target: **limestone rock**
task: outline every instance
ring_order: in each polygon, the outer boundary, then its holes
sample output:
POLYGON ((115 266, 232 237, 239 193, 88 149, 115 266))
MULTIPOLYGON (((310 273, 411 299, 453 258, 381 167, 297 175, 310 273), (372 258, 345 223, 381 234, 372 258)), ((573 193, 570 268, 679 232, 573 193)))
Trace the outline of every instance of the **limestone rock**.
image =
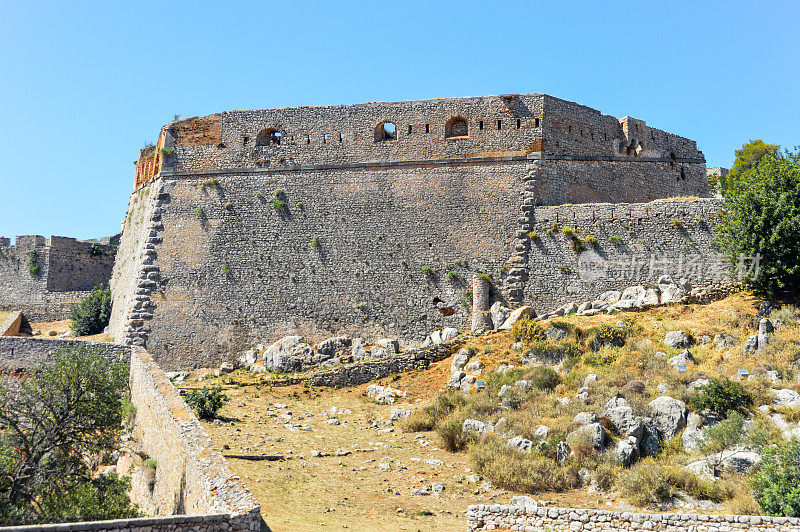
POLYGON ((512 311, 509 316, 505 321, 498 329, 505 330, 510 330, 516 321, 524 317, 535 317, 535 313, 531 306, 522 306, 512 311))
POLYGON ((535 443, 521 436, 517 436, 506 441, 506 445, 517 449, 524 452, 531 452, 535 443))
POLYGON ((349 337, 341 336, 339 337, 333 337, 322 341, 316 346, 315 351, 325 359, 343 355, 346 353, 352 342, 352 341, 349 337))
POLYGON ((622 293, 618 291, 613 290, 611 291, 607 291, 603 293, 598 297, 598 301, 606 303, 615 303, 622 298, 622 293))
POLYGON ((580 412, 573 417, 573 422, 581 425, 586 425, 598 422, 598 417, 594 413, 590 412, 580 412))
POLYGON ((556 447, 557 459, 557 463, 562 466, 566 464, 567 460, 569 459, 570 449, 568 445, 565 441, 560 441, 556 447))
POLYGON ((714 344, 717 349, 722 350, 727 349, 735 345, 737 341, 737 338, 729 334, 722 333, 715 335, 714 340, 714 344))
POLYGON ((553 341, 561 340, 567 337, 567 333, 564 329, 550 325, 545 331, 545 335, 548 340, 555 340, 553 341))
POLYGON ((467 395, 470 389, 476 382, 476 377, 471 375, 467 375, 462 378, 460 386, 461 390, 465 396, 467 395))
POLYGON ((455 338, 458 336, 458 329, 451 327, 447 327, 442 330, 441 334, 441 338, 443 342, 445 342, 455 338))
POLYGON ((465 432, 476 433, 474 434, 484 435, 490 433, 494 431, 494 425, 490 422, 482 422, 478 420, 467 418, 469 419, 465 419, 462 425, 462 430, 465 432))
POLYGON ((451 374, 450 380, 448 383, 448 387, 454 389, 458 389, 461 385, 461 381, 466 375, 466 373, 462 371, 458 371, 451 374))
POLYGON ((689 351, 690 350, 684 349, 680 354, 675 356, 668 359, 668 363, 672 366, 685 365, 690 364, 697 364, 697 361, 689 351))
POLYGON ((638 457, 639 452, 638 450, 639 446, 637 438, 632 436, 629 436, 624 439, 617 441, 612 451, 612 455, 615 461, 624 467, 627 467, 634 463, 638 457))
POLYGON ((454 356, 451 362, 451 373, 456 373, 463 370, 467 364, 469 360, 469 352, 465 349, 461 349, 458 354, 454 356))
POLYGON ((310 345, 300 336, 287 336, 277 341, 268 347, 264 353, 264 365, 269 370, 279 372, 285 372, 296 371, 302 369, 304 363, 309 363, 313 355, 313 351, 310 345))
POLYGON ((385 338, 377 340, 376 344, 386 350, 387 354, 395 354, 399 353, 399 343, 397 339, 385 338))
POLYGON ((693 451, 698 449, 700 444, 704 440, 703 433, 700 427, 701 425, 701 417, 696 413, 693 412, 688 414, 686 427, 681 437, 682 444, 687 451, 693 451))
POLYGON ((470 362, 463 368, 473 374, 479 374, 483 368, 483 364, 478 360, 475 360, 470 362))
POLYGON ((759 322, 759 335, 768 335, 774 332, 774 327, 771 321, 767 318, 762 318, 759 322))
POLYGON ((530 390, 532 386, 531 381, 522 379, 515 382, 515 387, 519 389, 521 391, 527 393, 525 392, 531 391, 530 390))
POLYGON ((366 358, 366 352, 365 345, 363 339, 359 338, 353 338, 351 341, 351 355, 354 361, 360 361, 366 358))
POLYGON ((384 359, 388 357, 387 351, 383 347, 377 346, 373 346, 370 350, 368 359, 384 359))
POLYGON ((743 447, 737 447, 732 449, 723 451, 689 463, 684 468, 700 476, 710 479, 714 478, 713 467, 721 467, 725 474, 740 473, 748 473, 761 466, 762 461, 761 457, 757 452, 749 450, 743 447))
POLYGON ((542 440, 546 439, 549 433, 549 427, 545 425, 539 425, 534 431, 534 436, 538 439, 542 440))
POLYGON ((531 507, 535 508, 541 506, 538 502, 532 498, 528 496, 513 496, 510 501, 509 504, 513 506, 526 507, 531 507))
POLYGON ((251 349, 241 354, 237 361, 238 363, 238 367, 244 368, 248 368, 256 362, 256 355, 255 350, 251 349))
POLYGON ((568 435, 566 441, 570 448, 574 448, 579 443, 581 439, 585 438, 596 450, 602 450, 606 444, 607 438, 607 434, 604 428, 598 423, 589 423, 591 424, 583 425, 572 432, 568 435))
POLYGON ((632 301, 636 304, 639 305, 641 301, 645 298, 647 290, 643 285, 637 285, 626 288, 623 292, 620 301, 632 301))
POLYGON ((410 416, 412 412, 411 410, 399 408, 395 408, 391 410, 390 417, 390 421, 394 421, 406 418, 410 416))
POLYGON ((752 335, 747 339, 743 348, 743 355, 747 356, 759 350, 759 335, 755 334, 757 335, 752 335))
POLYGON ((500 301, 497 301, 490 306, 491 317, 494 329, 499 329, 505 322, 508 318, 510 313, 510 309, 504 306, 500 301))
POLYGON ((683 402, 668 396, 662 396, 652 401, 648 404, 655 426, 662 440, 668 440, 672 438, 681 430, 686 426, 686 415, 687 411, 686 406, 683 402))
POLYGON ((790 407, 800 407, 800 394, 794 390, 790 389, 779 389, 773 391, 773 404, 777 407, 785 406, 790 407))
POLYGON ((688 347, 690 344, 690 340, 688 336, 682 331, 671 331, 666 334, 664 341, 665 345, 672 347, 688 347))

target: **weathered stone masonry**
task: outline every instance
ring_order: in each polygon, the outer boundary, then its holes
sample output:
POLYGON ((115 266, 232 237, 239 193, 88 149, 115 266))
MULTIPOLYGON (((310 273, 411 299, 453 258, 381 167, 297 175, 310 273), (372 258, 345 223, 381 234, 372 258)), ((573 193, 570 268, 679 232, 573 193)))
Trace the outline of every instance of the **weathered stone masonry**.
POLYGON ((228 112, 174 122, 163 129, 156 147, 142 152, 112 282, 115 301, 111 334, 120 341, 147 347, 167 369, 215 365, 231 354, 294 330, 395 335, 406 340, 421 339, 436 326, 470 327, 468 296, 472 276, 479 271, 493 275, 492 296, 515 306, 527 302, 540 309, 572 295, 550 271, 539 289, 535 283, 542 266, 564 251, 551 248, 543 260, 527 239, 544 206, 568 203, 644 201, 677 196, 706 196, 705 160, 693 141, 652 128, 639 119, 609 117, 589 108, 542 94, 228 112))
POLYGON ((657 514, 549 507, 523 507, 495 504, 468 506, 467 517, 468 530, 506 530, 535 531, 548 530, 557 531, 580 530, 596 531, 649 530, 668 532, 717 532, 743 530, 758 532, 778 531, 785 532, 800 531, 800 519, 785 517, 735 515, 673 514, 657 514))
POLYGON ((55 236, 48 239, 38 235, 17 236, 15 245, 11 247, 9 239, 0 238, 0 310, 21 310, 29 319, 44 320, 56 320, 66 318, 72 305, 82 299, 93 288, 108 284, 114 264, 114 250, 109 241, 117 242, 116 238, 104 239, 104 243, 76 240, 72 238, 55 236), (29 268, 36 266, 39 270, 32 273, 29 268))
POLYGON ((0 339, 0 373, 27 371, 39 364, 52 362, 54 353, 73 345, 81 345, 101 351, 104 356, 115 359, 122 358, 130 362, 130 400, 135 408, 134 433, 137 448, 156 460, 158 465, 152 486, 138 482, 135 474, 131 497, 150 518, 2 528, 10 532, 102 531, 113 532, 209 531, 249 532, 261 530, 260 506, 227 465, 222 455, 215 447, 197 419, 188 409, 164 373, 146 352, 139 348, 105 343, 47 340, 7 337, 0 339))

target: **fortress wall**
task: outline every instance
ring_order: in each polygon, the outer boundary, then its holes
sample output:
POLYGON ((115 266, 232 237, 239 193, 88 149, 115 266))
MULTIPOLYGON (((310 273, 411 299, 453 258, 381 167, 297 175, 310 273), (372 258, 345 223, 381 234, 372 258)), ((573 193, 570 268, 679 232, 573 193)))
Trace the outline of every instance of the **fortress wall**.
MULTIPOLYGON (((109 326, 110 335, 118 341, 126 337, 126 333, 130 325, 128 318, 130 311, 149 302, 149 288, 138 285, 148 283, 148 275, 157 276, 157 267, 152 265, 153 260, 145 253, 158 241, 159 216, 155 214, 159 204, 160 182, 150 182, 136 190, 131 196, 123 227, 110 284, 112 291, 112 313, 109 326)), ((140 332, 145 333, 147 325, 141 324, 140 332)))
POLYGON ((531 243, 524 297, 539 311, 550 310, 570 301, 578 303, 594 299, 605 290, 620 290, 636 284, 655 284, 660 275, 669 274, 676 280, 686 278, 696 287, 720 286, 728 283, 725 276, 728 270, 717 254, 718 250, 713 241, 720 205, 717 199, 665 200, 636 204, 585 204, 535 208, 533 229, 540 237, 531 243), (592 235, 597 239, 600 248, 577 253, 571 249, 562 229, 567 226, 577 231, 580 238, 592 235), (609 241, 610 237, 619 237, 619 245, 609 241))
POLYGON ((152 508, 156 515, 213 515, 212 522, 217 522, 220 529, 211 524, 208 529, 242 531, 259 530, 260 507, 238 478, 229 468, 221 453, 215 447, 197 419, 187 407, 162 370, 143 349, 133 348, 131 355, 130 387, 132 404, 136 407, 134 436, 150 457, 158 460, 152 493, 148 486, 136 482, 131 495, 132 500, 141 504, 143 508, 152 508))
POLYGON ((110 359, 122 358, 127 359, 130 351, 129 347, 109 343, 74 340, 69 341, 19 337, 0 337, 0 373, 11 373, 29 370, 37 365, 52 362, 56 355, 63 350, 76 346, 83 346, 100 351, 103 356, 110 359))
POLYGON ((49 321, 67 318, 72 305, 82 300, 92 288, 107 284, 114 266, 114 256, 111 246, 101 246, 102 254, 91 256, 91 243, 78 241, 71 238, 54 236, 48 241, 38 235, 17 237, 15 246, 0 248, 0 310, 21 310, 30 320, 49 321), (35 263, 41 268, 36 276, 30 275, 28 260, 30 253, 36 253, 35 263))
POLYGON ((516 176, 525 165, 506 164, 349 170, 350 172, 314 171, 285 174, 236 174, 217 177, 220 187, 208 186, 202 191, 203 178, 161 179, 167 197, 162 207, 163 242, 155 245, 161 284, 152 297, 153 311, 147 345, 165 368, 217 365, 224 356, 295 331, 314 336, 349 330, 376 336, 387 334, 409 340, 422 340, 435 326, 469 327, 469 308, 462 305, 474 271, 497 273, 509 257, 518 215, 522 183, 516 176), (271 206, 276 190, 282 190, 288 213, 277 213, 271 206), (434 275, 423 274, 422 266, 431 266, 434 275), (447 279, 448 271, 456 271, 460 279, 447 279))
POLYGON ((708 184, 703 163, 681 163, 645 161, 634 159, 629 161, 575 160, 543 160, 537 178, 536 195, 540 203, 547 205, 559 205, 565 203, 591 203, 644 202, 661 198, 695 196, 708 197, 708 184))
POLYGON ((56 292, 69 291, 88 291, 107 284, 110 278, 114 263, 114 250, 109 246, 98 244, 94 246, 95 251, 93 255, 93 245, 89 242, 80 242, 73 238, 53 236, 50 241, 49 266, 47 280, 47 290, 56 292))

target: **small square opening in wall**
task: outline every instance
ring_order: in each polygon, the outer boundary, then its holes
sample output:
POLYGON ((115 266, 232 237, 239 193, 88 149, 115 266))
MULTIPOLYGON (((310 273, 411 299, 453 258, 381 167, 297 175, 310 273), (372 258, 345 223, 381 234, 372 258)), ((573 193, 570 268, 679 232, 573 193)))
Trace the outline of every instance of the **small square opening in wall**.
POLYGON ((521 127, 521 119, 516 119, 516 129, 520 129, 521 127))
POLYGON ((329 134, 325 133, 322 136, 322 142, 326 144, 329 139, 329 134))
POLYGON ((478 127, 481 132, 484 128, 484 122, 483 120, 479 120, 478 125, 480 127, 478 127))
POLYGON ((412 125, 408 125, 408 130, 407 134, 410 135, 412 134, 412 125))
POLYGON ((343 142, 344 138, 344 135, 341 131, 339 134, 339 142, 343 142))
POLYGON ((540 127, 540 119, 535 117, 534 124, 536 128, 540 127))
POLYGON ((243 136, 242 140, 242 144, 243 146, 248 144, 249 138, 248 136, 243 136))
POLYGON ((309 144, 311 143, 311 136, 310 134, 306 136, 306 143, 309 144))
POLYGON ((501 130, 502 126, 502 121, 498 119, 496 122, 496 124, 497 130, 501 130))
POLYGON ((425 124, 425 133, 430 133, 430 128, 429 124, 425 124))

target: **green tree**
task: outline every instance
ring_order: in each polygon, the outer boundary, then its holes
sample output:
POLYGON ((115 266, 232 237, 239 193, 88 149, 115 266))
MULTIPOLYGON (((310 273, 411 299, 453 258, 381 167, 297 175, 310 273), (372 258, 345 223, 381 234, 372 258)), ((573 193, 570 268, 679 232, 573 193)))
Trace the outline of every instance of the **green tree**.
POLYGON ((221 387, 204 387, 200 390, 195 390, 189 393, 185 399, 186 404, 192 408, 201 419, 211 419, 215 418, 217 413, 229 399, 222 391, 221 387))
POLYGON ((81 336, 101 333, 108 324, 110 319, 112 304, 111 290, 108 288, 95 288, 78 304, 71 309, 70 317, 72 321, 72 328, 76 335, 81 336))
POLYGON ((38 366, 27 380, 14 387, 0 381, 0 525, 54 522, 58 521, 132 517, 138 514, 127 496, 128 483, 115 476, 92 477, 93 470, 103 456, 118 448, 123 412, 123 392, 126 388, 128 369, 126 363, 109 361, 97 350, 79 346, 57 353, 54 364, 38 366))
POLYGON ((776 516, 800 517, 800 441, 794 439, 787 443, 780 444, 774 448, 765 448, 762 455, 763 461, 761 468, 751 480, 755 499, 765 514, 776 516))
POLYGON ((740 257, 761 257, 758 271, 743 271, 743 282, 750 288, 769 297, 776 297, 800 288, 800 153, 797 149, 780 153, 774 145, 766 144, 759 140, 745 144, 741 150, 737 150, 737 161, 727 178, 724 191, 725 203, 718 235, 718 241, 733 270, 740 266, 740 257))

